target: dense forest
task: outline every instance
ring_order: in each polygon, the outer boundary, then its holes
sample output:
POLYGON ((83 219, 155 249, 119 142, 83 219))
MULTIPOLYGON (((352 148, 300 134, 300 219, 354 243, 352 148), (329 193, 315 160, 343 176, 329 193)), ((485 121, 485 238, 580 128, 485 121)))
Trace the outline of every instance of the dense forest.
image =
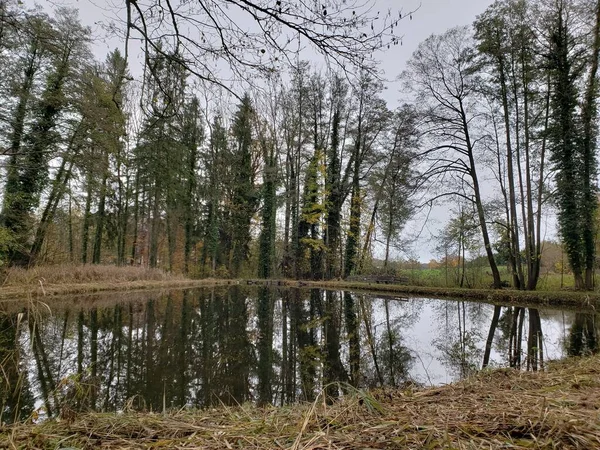
MULTIPOLYGON (((374 255, 384 262, 378 270, 388 271, 408 240, 403 228, 413 214, 439 203, 447 205, 449 221, 438 240, 445 259, 479 253, 486 258, 495 288, 507 281, 516 288, 533 290, 537 286, 549 214, 556 213, 558 230, 577 288, 593 289, 595 268, 597 191, 596 169, 598 52, 600 48, 600 2, 585 0, 502 0, 493 4, 471 25, 433 35, 419 45, 397 82, 387 86, 404 92, 407 102, 394 109, 386 103, 384 85, 375 67, 365 63, 351 71, 336 55, 360 61, 361 53, 399 44, 399 39, 388 33, 365 36, 359 49, 312 34, 299 32, 337 63, 321 67, 284 51, 285 65, 261 46, 271 35, 270 29, 261 28, 262 40, 239 44, 244 36, 234 34, 238 46, 220 46, 236 77, 251 68, 261 73, 240 93, 188 54, 209 47, 217 25, 195 38, 181 34, 171 10, 176 39, 150 34, 150 13, 128 1, 128 32, 143 36, 145 69, 141 78, 132 77, 126 50, 116 49, 100 62, 91 53, 92 32, 79 21, 76 11, 60 8, 50 14, 9 1, 0 1, 0 136, 3 166, 0 252, 4 266, 72 262, 146 265, 197 276, 320 279, 342 278, 372 270, 374 255)), ((325 5, 317 13, 334 30, 344 30, 344 14, 357 15, 334 2, 328 15, 325 5)), ((262 9, 275 22, 288 14, 277 1, 278 14, 262 9)), ((401 22, 391 20, 384 30, 401 27, 401 22)))

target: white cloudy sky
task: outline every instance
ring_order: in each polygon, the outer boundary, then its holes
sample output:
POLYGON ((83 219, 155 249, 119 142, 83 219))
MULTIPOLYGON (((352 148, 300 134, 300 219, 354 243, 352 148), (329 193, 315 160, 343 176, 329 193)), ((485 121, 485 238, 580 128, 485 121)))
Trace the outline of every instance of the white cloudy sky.
MULTIPOLYGON (((391 109, 395 107, 404 99, 400 84, 394 80, 402 72, 408 59, 419 44, 432 34, 441 33, 454 26, 468 25, 494 1, 491 0, 374 0, 375 9, 383 11, 390 9, 395 11, 401 8, 404 13, 416 10, 411 21, 406 18, 401 23, 402 45, 395 46, 381 55, 381 69, 383 70, 387 88, 384 95, 391 109)), ((106 31, 106 24, 111 22, 124 23, 125 19, 124 1, 112 0, 38 0, 39 4, 49 9, 59 5, 73 6, 79 9, 82 22, 86 25, 91 26, 97 39, 93 43, 94 51, 101 60, 107 52, 116 47, 123 47, 123 43, 117 38, 106 31)), ((435 245, 432 237, 443 225, 448 216, 450 205, 437 207, 428 214, 424 212, 409 224, 407 232, 412 236, 419 235, 409 254, 425 262, 435 256, 432 250, 435 245)), ((141 55, 132 48, 130 52, 130 67, 134 75, 141 72, 141 55)), ((25 4, 32 4, 32 0, 26 0, 25 4)))
MULTIPOLYGON (((404 19, 401 23, 400 29, 403 36, 403 41, 402 45, 395 46, 381 55, 381 66, 387 80, 394 80, 401 72, 417 45, 432 34, 442 33, 449 28, 462 25, 468 25, 494 1, 492 0, 373 0, 375 10, 385 11, 390 10, 396 11, 400 9, 404 12, 415 11, 412 20, 404 19)), ((103 36, 94 42, 95 50, 100 56, 121 43, 116 39, 112 39, 99 25, 119 20, 124 23, 125 19, 124 1, 112 0, 41 0, 41 4, 49 7, 60 4, 73 6, 79 9, 82 21, 93 28, 96 36, 103 36)), ((390 102, 395 102, 399 96, 397 92, 400 88, 394 83, 389 83, 390 102)), ((135 61, 131 61, 131 65, 135 67, 135 61)))

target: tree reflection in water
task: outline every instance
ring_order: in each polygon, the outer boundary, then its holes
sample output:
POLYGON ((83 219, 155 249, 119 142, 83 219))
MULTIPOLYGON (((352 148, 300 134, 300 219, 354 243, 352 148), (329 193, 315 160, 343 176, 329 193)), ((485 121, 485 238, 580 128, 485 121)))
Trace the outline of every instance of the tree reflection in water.
POLYGON ((598 315, 594 313, 587 313, 577 312, 570 331, 566 345, 569 356, 579 356, 590 355, 598 353, 599 347, 597 332, 597 321, 598 315))
MULTIPOLYGON (((127 302, 99 298, 93 301, 52 304, 52 315, 32 303, 30 308, 15 304, 0 315, 0 360, 3 366, 0 381, 1 421, 6 422, 25 419, 36 409, 43 415, 57 415, 84 410, 116 411, 128 408, 157 411, 174 408, 252 403, 281 405, 299 400, 312 401, 323 391, 330 401, 345 393, 349 384, 359 387, 395 386, 424 381, 418 371, 427 355, 443 365, 452 378, 463 377, 491 363, 537 370, 543 368, 545 354, 542 316, 537 309, 486 305, 452 301, 415 299, 406 302, 380 295, 318 290, 274 290, 264 287, 253 289, 237 286, 230 289, 219 288, 170 292, 166 295, 142 294, 147 297, 127 302)), ((596 316, 576 313, 568 338, 569 355, 597 352, 596 316)))

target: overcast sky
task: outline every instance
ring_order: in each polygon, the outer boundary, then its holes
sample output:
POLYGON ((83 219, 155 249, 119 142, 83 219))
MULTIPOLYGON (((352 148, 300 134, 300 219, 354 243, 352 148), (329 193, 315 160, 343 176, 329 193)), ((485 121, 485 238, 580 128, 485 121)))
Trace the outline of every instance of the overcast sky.
MULTIPOLYGON (((472 24, 475 18, 494 2, 491 0, 379 0, 375 3, 387 9, 396 8, 401 4, 404 11, 418 10, 413 14, 413 20, 404 20, 400 28, 404 37, 402 46, 395 46, 382 55, 381 65, 387 79, 393 81, 403 70, 407 61, 420 43, 433 34, 440 34, 453 27, 472 24)), ((400 90, 399 83, 388 83, 390 94, 389 103, 398 99, 399 95, 396 91, 400 90)))
MULTIPOLYGON (((400 8, 404 14, 415 10, 412 20, 406 17, 400 24, 400 32, 403 36, 402 45, 394 46, 381 55, 381 66, 387 80, 394 80, 402 71, 406 62, 419 44, 432 34, 439 34, 452 27, 471 24, 478 14, 482 13, 493 1, 488 0, 374 0, 374 10, 379 10, 383 12, 390 10, 396 11, 400 8)), ((95 39, 93 45, 96 53, 100 59, 110 50, 123 44, 100 26, 115 21, 125 22, 125 14, 124 1, 106 0, 37 0, 44 7, 51 8, 55 5, 66 5, 78 8, 83 24, 93 27, 95 39)), ((137 61, 133 60, 129 63, 134 67, 137 61)), ((33 0, 26 0, 27 4, 32 4, 33 0)), ((393 83, 388 86, 393 91, 393 83)))

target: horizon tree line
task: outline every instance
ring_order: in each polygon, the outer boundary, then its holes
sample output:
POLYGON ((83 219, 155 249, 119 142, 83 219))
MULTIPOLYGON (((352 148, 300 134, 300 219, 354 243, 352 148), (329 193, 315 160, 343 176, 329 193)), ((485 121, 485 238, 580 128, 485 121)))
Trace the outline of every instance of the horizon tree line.
MULTIPOLYGON (((455 28, 421 42, 400 78, 402 88, 417 99, 392 111, 384 101, 384 86, 367 62, 350 77, 343 69, 323 72, 304 60, 291 64, 287 71, 273 69, 238 98, 219 85, 221 81, 203 79, 188 51, 164 36, 145 35, 146 49, 145 72, 140 84, 129 75, 126 56, 116 49, 101 63, 90 52, 91 31, 80 24, 75 11, 61 7, 51 16, 39 10, 26 11, 8 0, 1 3, 0 48, 6 62, 1 69, 3 105, 0 120, 4 172, 0 235, 3 264, 26 265, 57 262, 139 264, 203 276, 245 276, 329 279, 346 277, 370 270, 374 253, 384 254, 384 270, 405 241, 404 225, 418 208, 442 200, 456 202, 470 230, 477 229, 496 289, 503 285, 497 254, 505 253, 511 285, 519 289, 535 289, 540 276, 543 223, 552 208, 557 211, 559 232, 578 288, 592 289, 596 257, 596 114, 600 3, 583 0, 499 0, 478 17, 472 27, 455 28)), ((234 50, 218 50, 219 57, 233 58, 242 45, 234 50)), ((261 64, 244 59, 244 71, 261 64)), ((284 12, 275 12, 270 20, 281 21, 284 12)), ((325 48, 331 58, 343 49, 325 48)))

